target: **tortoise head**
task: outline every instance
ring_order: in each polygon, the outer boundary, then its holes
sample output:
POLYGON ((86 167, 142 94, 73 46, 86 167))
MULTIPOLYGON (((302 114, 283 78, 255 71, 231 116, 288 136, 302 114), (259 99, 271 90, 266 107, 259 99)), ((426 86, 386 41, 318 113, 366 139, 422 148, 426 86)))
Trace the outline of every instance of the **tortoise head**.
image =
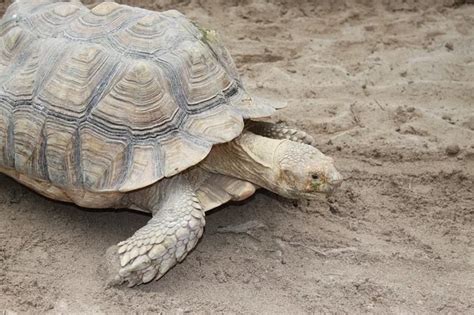
POLYGON ((335 168, 333 159, 325 155, 320 151, 314 147, 309 145, 291 141, 284 141, 278 146, 274 156, 274 167, 278 175, 276 192, 288 198, 307 198, 311 199, 320 193, 330 194, 339 187, 343 179, 342 175, 335 168))
POLYGON ((200 166, 210 172, 235 177, 254 184, 259 187, 265 188, 285 197, 293 199, 304 198, 312 199, 321 193, 331 193, 342 183, 342 175, 335 169, 333 159, 326 156, 313 146, 289 140, 282 140, 269 138, 244 131, 238 138, 226 143, 214 146, 210 153, 200 166))

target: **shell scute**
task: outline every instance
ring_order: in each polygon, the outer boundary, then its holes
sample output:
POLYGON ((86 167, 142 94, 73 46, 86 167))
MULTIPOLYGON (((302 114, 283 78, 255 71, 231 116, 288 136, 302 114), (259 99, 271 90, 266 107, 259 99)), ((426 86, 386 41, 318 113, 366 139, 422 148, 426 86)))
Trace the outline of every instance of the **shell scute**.
POLYGON ((166 81, 157 68, 153 73, 147 64, 140 61, 130 67, 117 82, 109 92, 105 94, 100 103, 91 113, 91 120, 106 122, 113 125, 132 129, 134 134, 151 135, 155 131, 166 129, 175 119, 179 110, 170 94, 166 81))
POLYGON ((45 151, 46 162, 45 163, 50 181, 62 187, 70 185, 80 186, 80 178, 78 178, 80 163, 77 156, 75 146, 78 140, 78 135, 75 126, 61 124, 57 121, 52 119, 47 119, 43 133, 47 144, 45 151))
POLYGON ((223 97, 223 92, 229 88, 233 83, 232 79, 220 65, 218 61, 206 47, 200 42, 189 42, 185 41, 178 47, 174 53, 183 64, 179 66, 185 71, 180 72, 180 80, 183 87, 187 102, 191 108, 209 101, 215 98, 223 97))
POLYGON ((92 14, 99 16, 106 16, 120 9, 121 7, 120 5, 114 2, 103 2, 94 7, 91 11, 92 14))
POLYGON ((6 22, 6 23, 0 26, 0 68, 1 74, 9 68, 14 63, 21 51, 27 44, 28 40, 31 40, 30 36, 20 27, 17 26, 13 23, 6 22))
POLYGON ((62 4, 55 7, 53 11, 54 14, 59 17, 63 18, 67 18, 72 16, 77 12, 80 10, 79 6, 75 5, 71 3, 62 3, 62 4))
MULTIPOLYGON (((48 74, 44 84, 39 89, 38 96, 50 110, 62 115, 77 119, 79 121, 84 117, 92 99, 95 95, 97 87, 103 82, 103 78, 107 75, 114 66, 117 61, 112 60, 106 53, 94 46, 73 46, 62 57, 56 68, 48 74)), ((52 68, 53 64, 48 67, 52 68)))
MULTIPOLYGON (((29 25, 30 31, 37 36, 44 38, 58 36, 65 31, 69 24, 69 23, 85 12, 85 8, 82 8, 80 5, 72 3, 60 2, 51 7, 46 7, 42 9, 37 9, 30 12, 19 12, 16 16, 21 19, 23 24, 29 25)), ((28 11, 27 8, 22 8, 26 11, 28 11)), ((21 9, 23 5, 19 4, 21 9)))
POLYGON ((97 191, 116 190, 118 185, 122 183, 123 170, 127 168, 128 161, 126 157, 128 144, 124 141, 112 141, 110 138, 98 133, 92 128, 85 127, 80 130, 80 140, 81 146, 80 155, 82 172, 83 176, 82 180, 84 187, 90 187, 91 190, 97 191))
POLYGON ((65 36, 73 39, 85 41, 95 40, 105 38, 111 34, 120 30, 128 25, 139 17, 143 16, 144 14, 129 7, 105 2, 99 5, 87 13, 80 16, 69 23, 68 27, 65 31, 65 36))

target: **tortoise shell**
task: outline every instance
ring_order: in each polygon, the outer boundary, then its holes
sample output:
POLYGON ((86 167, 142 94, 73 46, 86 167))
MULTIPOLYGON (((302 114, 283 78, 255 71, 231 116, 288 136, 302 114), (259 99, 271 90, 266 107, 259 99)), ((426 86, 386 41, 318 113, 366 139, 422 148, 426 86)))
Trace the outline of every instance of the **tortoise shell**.
POLYGON ((150 185, 164 177, 170 177, 200 162, 209 152, 213 144, 230 141, 242 132, 244 119, 270 116, 274 109, 264 104, 256 104, 245 90, 230 56, 213 32, 201 29, 177 11, 155 12, 107 2, 90 9, 77 2, 62 2, 34 0, 17 2, 10 6, 0 24, 0 168, 13 170, 32 178, 48 182, 59 187, 79 188, 94 192, 117 191, 126 192, 150 185))

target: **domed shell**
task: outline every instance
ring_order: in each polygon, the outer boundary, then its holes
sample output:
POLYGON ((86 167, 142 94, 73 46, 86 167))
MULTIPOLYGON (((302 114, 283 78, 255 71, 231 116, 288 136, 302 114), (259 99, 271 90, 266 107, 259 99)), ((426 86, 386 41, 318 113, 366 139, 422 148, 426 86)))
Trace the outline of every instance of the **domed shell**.
POLYGON ((90 10, 78 2, 58 2, 51 0, 16 1, 9 9, 0 23, 0 167, 14 170, 36 179, 48 181, 59 187, 83 188, 95 192, 135 190, 149 185, 165 177, 172 176, 201 161, 209 152, 213 144, 230 141, 241 133, 244 119, 270 116, 274 109, 264 104, 255 104, 243 88, 232 60, 213 32, 202 30, 177 11, 170 11, 159 13, 108 2, 103 3, 90 10))

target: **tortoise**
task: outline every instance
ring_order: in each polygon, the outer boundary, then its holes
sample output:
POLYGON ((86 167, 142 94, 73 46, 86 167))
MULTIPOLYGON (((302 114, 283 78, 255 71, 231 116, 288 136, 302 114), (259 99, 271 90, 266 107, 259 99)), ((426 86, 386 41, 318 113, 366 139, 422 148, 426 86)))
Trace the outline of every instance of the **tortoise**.
POLYGON ((153 214, 151 220, 130 238, 107 250, 106 261, 111 283, 126 283, 132 286, 160 278, 192 250, 204 232, 205 212, 232 200, 239 201, 247 198, 261 187, 288 198, 313 198, 320 194, 330 193, 340 185, 342 178, 331 159, 315 148, 313 138, 303 131, 272 122, 270 118, 279 107, 278 103, 251 97, 245 89, 230 55, 215 32, 202 28, 177 11, 155 12, 107 1, 89 8, 77 1, 39 0, 17 0, 8 9, 0 23, 0 171, 45 197, 89 208, 128 208, 153 214))

